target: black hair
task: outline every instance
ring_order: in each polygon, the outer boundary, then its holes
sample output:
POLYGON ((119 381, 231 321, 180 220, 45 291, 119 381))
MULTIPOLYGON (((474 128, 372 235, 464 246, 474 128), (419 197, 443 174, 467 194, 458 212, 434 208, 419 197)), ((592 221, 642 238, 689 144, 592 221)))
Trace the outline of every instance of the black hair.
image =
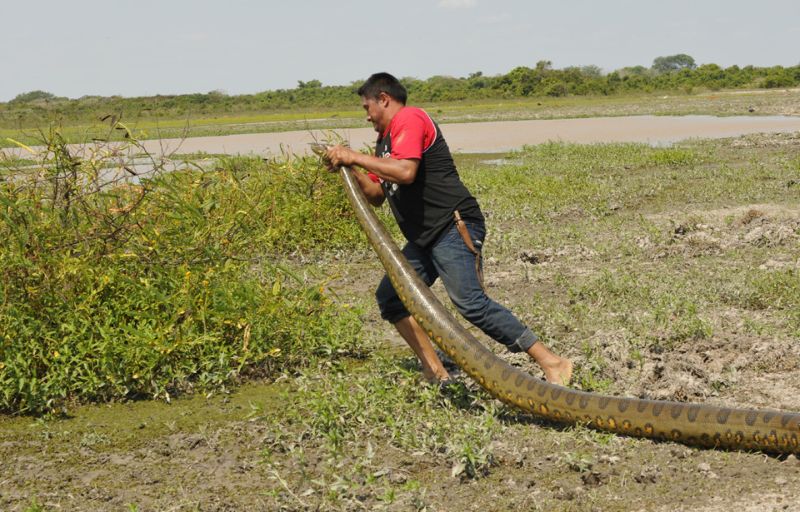
POLYGON ((371 75, 357 91, 358 95, 370 99, 377 99, 382 91, 404 105, 406 104, 408 94, 405 88, 398 79, 389 73, 381 72, 371 75))

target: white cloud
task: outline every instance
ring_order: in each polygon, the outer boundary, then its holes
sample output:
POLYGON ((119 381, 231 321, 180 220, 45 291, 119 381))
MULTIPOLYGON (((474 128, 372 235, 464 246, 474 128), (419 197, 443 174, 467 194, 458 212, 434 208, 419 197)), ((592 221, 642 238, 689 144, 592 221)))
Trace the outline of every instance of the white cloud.
POLYGON ((471 8, 475 6, 478 0, 439 0, 438 6, 443 8, 454 9, 467 8, 471 8))

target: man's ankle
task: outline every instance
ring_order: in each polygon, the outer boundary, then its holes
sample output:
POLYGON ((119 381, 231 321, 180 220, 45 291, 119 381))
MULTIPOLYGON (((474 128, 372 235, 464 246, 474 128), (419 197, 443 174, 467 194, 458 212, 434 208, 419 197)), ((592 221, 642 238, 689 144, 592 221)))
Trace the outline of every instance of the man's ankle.
POLYGON ((422 373, 425 380, 430 383, 437 383, 447 381, 451 378, 448 372, 442 367, 442 371, 436 372, 430 369, 423 369, 422 373))

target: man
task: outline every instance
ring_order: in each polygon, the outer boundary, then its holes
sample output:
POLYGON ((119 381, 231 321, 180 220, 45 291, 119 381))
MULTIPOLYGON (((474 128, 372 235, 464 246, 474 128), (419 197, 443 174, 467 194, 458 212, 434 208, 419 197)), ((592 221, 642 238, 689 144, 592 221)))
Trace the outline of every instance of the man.
MULTIPOLYGON (((525 351, 541 366, 547 381, 565 385, 571 380, 572 362, 553 353, 507 309, 489 298, 484 291, 480 278, 480 251, 485 235, 484 218, 477 202, 461 181, 446 142, 439 128, 422 109, 406 106, 407 92, 400 82, 389 73, 375 73, 358 90, 369 121, 378 133, 376 156, 366 155, 340 145, 329 148, 326 154, 332 169, 342 166, 358 166, 368 173, 353 173, 370 204, 378 207, 387 199, 400 228, 408 241, 402 252, 429 287, 440 276, 451 300, 466 319, 513 352, 525 351)), ((449 376, 426 334, 402 304, 388 278, 384 276, 375 293, 382 318, 393 324, 420 360, 425 378, 430 381, 447 381, 449 376)))

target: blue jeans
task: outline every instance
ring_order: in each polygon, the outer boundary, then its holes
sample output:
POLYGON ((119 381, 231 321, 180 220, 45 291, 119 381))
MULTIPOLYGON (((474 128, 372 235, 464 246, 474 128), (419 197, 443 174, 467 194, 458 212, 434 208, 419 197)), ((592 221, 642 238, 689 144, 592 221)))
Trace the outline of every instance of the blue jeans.
MULTIPOLYGON (((475 262, 476 256, 470 251, 453 223, 429 248, 423 248, 409 241, 402 251, 408 261, 426 284, 430 287, 440 276, 451 300, 462 316, 490 337, 504 345, 512 352, 527 351, 537 340, 536 335, 516 318, 510 311, 487 296, 478 279, 475 262)), ((388 277, 384 276, 379 285, 375 294, 382 318, 393 324, 410 315, 398 297, 388 277)), ((480 252, 485 236, 485 225, 467 222, 467 226, 476 249, 480 252)))

